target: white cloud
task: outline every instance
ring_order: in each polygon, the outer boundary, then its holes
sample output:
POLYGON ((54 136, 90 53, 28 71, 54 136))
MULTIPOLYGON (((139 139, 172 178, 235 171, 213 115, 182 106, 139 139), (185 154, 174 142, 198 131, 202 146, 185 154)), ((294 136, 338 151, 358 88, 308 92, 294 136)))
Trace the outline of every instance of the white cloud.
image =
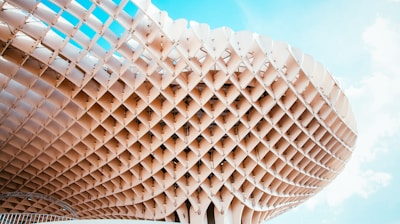
POLYGON ((322 204, 326 204, 331 207, 337 207, 341 205, 344 201, 354 195, 357 195, 361 197, 366 198, 379 189, 388 185, 392 178, 390 174, 384 172, 380 172, 371 170, 362 170, 361 166, 362 162, 357 158, 353 158, 351 162, 347 166, 344 172, 331 184, 326 188, 318 195, 312 198, 306 202, 306 206, 310 209, 314 209, 318 205, 322 204))
MULTIPOLYGON (((399 42, 400 38, 400 31, 399 33, 400 24, 395 24, 389 20, 378 16, 376 19, 375 23, 364 32, 363 37, 364 41, 370 49, 373 62, 377 66, 385 72, 394 72, 398 74, 400 71, 400 67, 398 61, 400 54, 400 46, 399 42)), ((389 76, 397 76, 394 74, 388 73, 389 76)))
POLYGON ((382 143, 400 133, 400 105, 398 100, 400 97, 400 65, 399 61, 400 55, 400 24, 396 24, 389 20, 378 16, 375 21, 363 34, 363 40, 371 57, 371 66, 372 70, 370 75, 365 77, 362 81, 346 91, 352 105, 358 124, 358 136, 356 149, 351 160, 344 170, 335 181, 315 197, 310 199, 306 204, 308 208, 314 208, 317 204, 325 203, 331 206, 336 206, 341 205, 343 201, 352 196, 357 195, 365 198, 382 188, 389 185, 392 177, 391 174, 380 171, 369 169, 365 169, 375 158, 381 154, 394 149, 395 146, 382 143))

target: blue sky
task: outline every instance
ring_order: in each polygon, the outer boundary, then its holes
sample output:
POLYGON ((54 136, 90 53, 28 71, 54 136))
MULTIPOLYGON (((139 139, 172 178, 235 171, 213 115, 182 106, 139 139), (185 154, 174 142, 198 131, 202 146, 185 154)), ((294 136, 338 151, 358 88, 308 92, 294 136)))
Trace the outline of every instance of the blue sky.
POLYGON ((349 98, 357 119, 359 136, 354 154, 342 174, 321 192, 298 207, 270 221, 271 224, 294 223, 327 223, 331 224, 362 223, 375 223, 400 224, 400 148, 400 0, 328 0, 322 1, 312 0, 308 1, 272 0, 217 0, 188 1, 170 0, 152 0, 154 4, 162 10, 166 10, 173 19, 183 18, 209 24, 213 28, 227 26, 236 31, 247 30, 266 35, 275 40, 282 40, 310 55, 323 64, 337 79, 349 98))

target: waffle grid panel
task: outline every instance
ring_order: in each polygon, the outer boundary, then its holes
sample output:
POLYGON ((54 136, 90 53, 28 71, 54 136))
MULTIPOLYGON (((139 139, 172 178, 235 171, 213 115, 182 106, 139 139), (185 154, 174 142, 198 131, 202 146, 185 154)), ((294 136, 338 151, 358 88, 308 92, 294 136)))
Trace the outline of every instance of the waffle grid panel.
MULTIPOLYGON (((131 218, 189 222, 205 221, 208 213, 213 213, 216 220, 229 220, 256 223, 274 216, 301 203, 319 191, 337 175, 350 157, 356 137, 355 122, 347 99, 328 71, 310 57, 284 43, 248 32, 234 32, 228 28, 210 29, 207 25, 191 23, 189 29, 185 20, 172 20, 148 1, 123 0, 118 3, 106 0, 87 4, 80 1, 11 1, 0 1, 1 80, 0 125, 0 165, 1 192, 19 191, 38 192, 56 197, 68 202, 85 218, 131 218)), ((0 212, 15 212, 19 210, 12 202, 3 202, 0 212)), ((26 210, 41 210, 34 204, 21 206, 26 210)))

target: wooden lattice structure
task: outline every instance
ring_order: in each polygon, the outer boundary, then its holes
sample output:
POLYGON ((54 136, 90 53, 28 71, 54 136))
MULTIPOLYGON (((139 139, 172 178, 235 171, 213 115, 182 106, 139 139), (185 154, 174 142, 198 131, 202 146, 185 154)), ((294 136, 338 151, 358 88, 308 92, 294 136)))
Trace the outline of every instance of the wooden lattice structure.
MULTIPOLYGON (((347 98, 327 70, 309 56, 290 46, 250 32, 235 32, 227 28, 211 29, 206 25, 171 19, 148 1, 140 0, 99 1, 43 0, 0 0, 0 193, 15 192, 38 192, 67 202, 76 210, 80 218, 120 218, 160 220, 199 223, 213 220, 217 223, 224 221, 235 223, 259 223, 303 202, 318 192, 340 172, 350 157, 356 137, 355 122, 347 98)), ((0 200, 0 212, 29 212, 52 211, 52 204, 47 207, 22 200, 0 200)))

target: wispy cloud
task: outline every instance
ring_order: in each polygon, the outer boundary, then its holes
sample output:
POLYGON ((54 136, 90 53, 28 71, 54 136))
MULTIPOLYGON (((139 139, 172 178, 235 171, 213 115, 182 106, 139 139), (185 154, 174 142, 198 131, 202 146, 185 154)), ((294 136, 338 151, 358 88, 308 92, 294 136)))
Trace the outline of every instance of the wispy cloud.
POLYGON ((318 196, 312 199, 307 202, 308 207, 312 208, 321 203, 326 203, 330 206, 337 206, 350 197, 354 195, 358 195, 365 198, 384 187, 390 184, 392 177, 391 173, 370 169, 365 169, 366 165, 374 160, 382 153, 394 153, 397 149, 383 143, 387 140, 396 135, 400 135, 400 104, 397 102, 400 97, 400 64, 397 62, 400 57, 400 24, 396 24, 387 19, 377 16, 376 20, 371 26, 367 28, 363 34, 363 40, 368 51, 370 53, 372 69, 371 74, 367 76, 359 83, 346 90, 348 97, 349 97, 358 122, 359 137, 358 137, 356 150, 350 162, 347 166, 342 174, 318 196))
MULTIPOLYGON (((319 44, 314 41, 322 41, 321 45, 328 43, 336 43, 338 38, 346 49, 346 53, 343 60, 339 60, 340 63, 349 63, 348 68, 354 69, 352 75, 360 74, 359 70, 368 73, 362 79, 351 77, 338 77, 349 86, 345 91, 350 100, 358 122, 358 137, 356 149, 350 162, 339 176, 319 194, 306 202, 306 206, 313 208, 317 205, 324 204, 333 207, 342 205, 345 200, 355 195, 366 198, 390 184, 393 176, 383 170, 376 170, 369 167, 381 153, 389 153, 393 150, 392 146, 382 143, 396 135, 400 135, 400 105, 398 101, 400 97, 400 65, 399 61, 400 55, 400 24, 395 24, 392 20, 378 16, 365 23, 365 19, 353 20, 341 24, 348 27, 340 32, 354 32, 339 36, 332 36, 333 40, 309 40, 310 44, 319 44), (367 52, 370 58, 370 64, 355 65, 350 63, 357 61, 351 59, 367 52), (361 43, 365 48, 364 52, 361 44, 353 49, 354 42, 361 43), (359 80, 352 85, 344 79, 359 80)), ((257 8, 242 0, 235 0, 241 8, 247 19, 250 30, 260 31, 268 28, 263 16, 257 13, 257 8)), ((309 18, 314 18, 323 13, 331 13, 330 8, 335 2, 318 5, 320 13, 313 11, 314 15, 309 18)), ((316 24, 319 29, 304 32, 318 32, 314 36, 321 37, 320 30, 336 26, 332 21, 325 21, 321 24, 316 24)), ((354 15, 354 10, 347 9, 342 16, 348 19, 350 15, 354 15)), ((365 5, 363 9, 373 13, 373 6, 365 5)), ((301 39, 301 35, 296 37, 301 39)), ((330 37, 328 35, 322 37, 330 37)))

